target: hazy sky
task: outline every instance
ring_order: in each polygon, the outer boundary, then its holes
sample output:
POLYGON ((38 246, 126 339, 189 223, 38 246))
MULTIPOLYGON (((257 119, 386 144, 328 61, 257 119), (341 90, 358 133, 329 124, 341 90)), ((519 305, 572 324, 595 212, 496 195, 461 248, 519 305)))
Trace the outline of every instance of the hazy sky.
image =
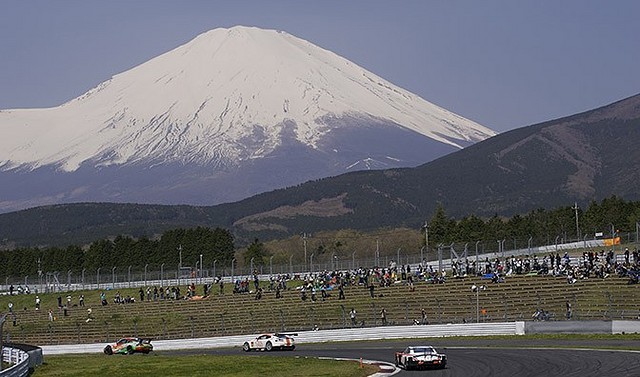
POLYGON ((79 95, 116 74, 129 69, 190 40, 201 33, 214 28, 241 25, 283 30, 336 53, 427 100, 498 131, 502 131, 589 110, 640 93, 640 1, 539 0, 469 1, 337 0, 307 1, 301 0, 209 1, 93 0, 61 1, 3 0, 0 4, 0 109, 56 106, 79 95))

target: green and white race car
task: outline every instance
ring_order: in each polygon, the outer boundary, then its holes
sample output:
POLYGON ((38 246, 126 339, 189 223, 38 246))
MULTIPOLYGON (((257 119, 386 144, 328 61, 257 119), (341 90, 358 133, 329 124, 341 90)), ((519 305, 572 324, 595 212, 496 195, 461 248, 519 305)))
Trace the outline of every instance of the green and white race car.
POLYGON ((151 339, 144 339, 132 337, 127 337, 119 340, 113 345, 108 345, 103 349, 104 353, 108 355, 114 354, 127 354, 142 353, 147 354, 153 350, 153 346, 151 343, 151 339))

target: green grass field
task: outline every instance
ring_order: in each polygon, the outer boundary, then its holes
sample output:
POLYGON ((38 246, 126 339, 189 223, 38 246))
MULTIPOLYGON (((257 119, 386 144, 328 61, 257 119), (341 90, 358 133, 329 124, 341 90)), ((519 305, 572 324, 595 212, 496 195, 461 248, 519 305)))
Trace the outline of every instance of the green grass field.
POLYGON ((173 377, 171 376, 228 376, 232 377, 270 375, 356 377, 371 375, 377 371, 377 367, 366 365, 361 368, 359 362, 324 360, 314 358, 286 357, 280 356, 270 357, 192 355, 179 357, 155 353, 150 355, 123 356, 89 355, 85 354, 62 356, 47 356, 44 364, 36 369, 32 376, 37 377, 109 376, 120 375, 173 377))

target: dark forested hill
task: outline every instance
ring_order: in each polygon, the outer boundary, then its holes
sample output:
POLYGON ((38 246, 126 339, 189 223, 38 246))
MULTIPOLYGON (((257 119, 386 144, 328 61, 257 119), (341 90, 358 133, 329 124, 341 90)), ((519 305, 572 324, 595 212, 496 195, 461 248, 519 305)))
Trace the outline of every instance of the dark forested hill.
POLYGON ((368 230, 383 227, 407 226, 417 227, 431 216, 438 204, 442 205, 449 215, 460 217, 471 214, 482 216, 511 215, 536 209, 587 203, 613 195, 629 200, 640 200, 640 95, 592 111, 507 132, 416 168, 357 172, 309 182, 293 187, 262 194, 234 203, 208 207, 107 204, 78 204, 43 207, 0 215, 0 238, 5 246, 88 242, 98 238, 121 234, 136 236, 156 234, 171 228, 201 225, 227 227, 240 239, 270 239, 297 233, 346 228, 368 230))

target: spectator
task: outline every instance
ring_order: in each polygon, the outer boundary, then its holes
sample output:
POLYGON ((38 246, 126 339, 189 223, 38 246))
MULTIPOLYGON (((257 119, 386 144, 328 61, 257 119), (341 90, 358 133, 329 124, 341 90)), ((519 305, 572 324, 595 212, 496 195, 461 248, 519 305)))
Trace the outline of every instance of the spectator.
POLYGON ((40 305, 41 301, 39 297, 40 296, 36 296, 35 301, 35 310, 39 310, 40 309, 40 305))
POLYGON ((54 321, 54 317, 53 314, 52 309, 49 309, 48 314, 48 318, 50 322, 53 322, 54 321))
POLYGON ((388 325, 387 324, 386 310, 383 306, 380 312, 381 319, 383 327, 384 326, 388 325))
POLYGON ((79 297, 79 305, 80 307, 84 307, 85 306, 84 303, 84 296, 82 293, 79 297))
POLYGON ((350 316, 352 327, 356 326, 357 318, 356 319, 357 314, 354 308, 352 308, 350 312, 350 316))
POLYGON ((13 311, 13 304, 14 303, 10 302, 8 304, 9 313, 11 313, 12 315, 13 311))

